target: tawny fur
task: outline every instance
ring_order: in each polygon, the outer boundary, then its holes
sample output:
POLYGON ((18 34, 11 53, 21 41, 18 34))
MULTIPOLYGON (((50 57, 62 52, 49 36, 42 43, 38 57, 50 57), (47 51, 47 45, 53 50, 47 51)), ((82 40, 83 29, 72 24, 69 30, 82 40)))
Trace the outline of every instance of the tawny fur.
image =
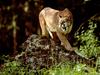
POLYGON ((61 43, 67 50, 72 51, 73 51, 73 49, 68 40, 67 39, 66 34, 67 36, 70 32, 72 28, 73 22, 73 17, 71 12, 66 8, 65 9, 61 11, 53 9, 49 7, 47 7, 42 10, 41 11, 39 14, 39 19, 40 25, 42 32, 42 36, 46 36, 50 35, 53 40, 54 37, 52 33, 55 32, 56 32, 56 33, 58 37, 61 42, 61 43))

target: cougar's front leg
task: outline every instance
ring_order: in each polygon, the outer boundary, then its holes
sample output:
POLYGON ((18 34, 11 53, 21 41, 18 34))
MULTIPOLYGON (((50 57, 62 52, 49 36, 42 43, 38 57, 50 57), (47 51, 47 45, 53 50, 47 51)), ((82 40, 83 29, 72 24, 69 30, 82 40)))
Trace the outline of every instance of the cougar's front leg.
POLYGON ((57 35, 62 44, 67 50, 72 51, 74 50, 65 36, 66 35, 64 35, 59 32, 57 32, 57 35))
POLYGON ((42 14, 39 14, 39 19, 40 25, 42 32, 42 36, 48 36, 48 33, 46 27, 46 23, 44 18, 42 14))

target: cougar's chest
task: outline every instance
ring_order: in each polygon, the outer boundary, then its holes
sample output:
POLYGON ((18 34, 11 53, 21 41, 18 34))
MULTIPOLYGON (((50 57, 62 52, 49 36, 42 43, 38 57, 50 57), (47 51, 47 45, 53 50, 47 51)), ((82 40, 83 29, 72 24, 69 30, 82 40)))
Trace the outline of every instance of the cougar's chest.
POLYGON ((46 24, 48 29, 52 32, 56 32, 57 27, 58 23, 56 22, 54 17, 56 16, 48 16, 50 17, 46 18, 46 24))
POLYGON ((54 32, 56 32, 56 25, 52 23, 47 23, 47 25, 46 25, 49 31, 54 32))

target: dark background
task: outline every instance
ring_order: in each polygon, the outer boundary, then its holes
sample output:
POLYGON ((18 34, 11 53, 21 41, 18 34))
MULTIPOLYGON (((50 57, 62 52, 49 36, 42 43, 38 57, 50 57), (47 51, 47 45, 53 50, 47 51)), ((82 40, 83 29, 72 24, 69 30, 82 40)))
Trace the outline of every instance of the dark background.
MULTIPOLYGON (((0 0, 0 54, 10 54, 10 55, 16 52, 16 50, 17 52, 19 47, 30 35, 35 34, 40 34, 40 31, 38 17, 39 12, 45 7, 51 7, 55 9, 62 10, 65 8, 68 8, 73 14, 74 19, 74 23, 73 28, 71 34, 74 34, 76 32, 80 25, 86 21, 91 17, 96 14, 99 14, 100 12, 100 0, 0 0), (14 28, 12 23, 13 19, 13 16, 18 16, 13 20, 16 22, 16 26, 14 28), (25 3, 28 3, 28 6, 29 8, 27 12, 24 11, 25 5, 25 3), (15 29, 15 33, 14 31, 15 29)), ((98 34, 96 35, 100 36, 100 33, 99 28, 100 30, 99 26, 96 32, 98 32, 98 34)), ((100 18, 99 21, 100 23, 100 18)))

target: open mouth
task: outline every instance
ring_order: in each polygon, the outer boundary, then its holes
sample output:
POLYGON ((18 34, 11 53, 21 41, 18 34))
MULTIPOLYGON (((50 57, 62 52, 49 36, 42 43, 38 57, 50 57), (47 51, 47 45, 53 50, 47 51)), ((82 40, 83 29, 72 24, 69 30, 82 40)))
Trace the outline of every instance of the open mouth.
POLYGON ((66 31, 67 23, 63 21, 61 24, 62 29, 65 31, 66 31))

